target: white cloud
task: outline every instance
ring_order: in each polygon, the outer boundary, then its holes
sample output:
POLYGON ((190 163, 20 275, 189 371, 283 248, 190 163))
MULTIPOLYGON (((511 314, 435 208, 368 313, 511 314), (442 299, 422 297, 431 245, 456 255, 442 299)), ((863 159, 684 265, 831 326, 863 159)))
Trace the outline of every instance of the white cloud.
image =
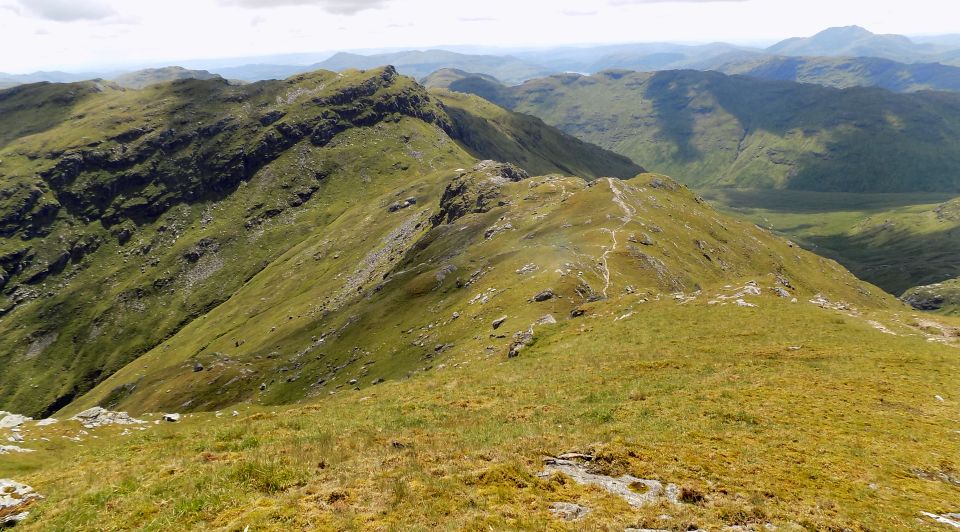
POLYGON ((266 9, 287 6, 318 6, 331 13, 343 15, 353 15, 366 10, 383 8, 389 0, 222 0, 221 4, 256 9, 266 9))
POLYGON ((61 22, 69 22, 83 20, 98 20, 108 18, 116 13, 110 5, 100 0, 19 0, 24 10, 41 18, 61 22))

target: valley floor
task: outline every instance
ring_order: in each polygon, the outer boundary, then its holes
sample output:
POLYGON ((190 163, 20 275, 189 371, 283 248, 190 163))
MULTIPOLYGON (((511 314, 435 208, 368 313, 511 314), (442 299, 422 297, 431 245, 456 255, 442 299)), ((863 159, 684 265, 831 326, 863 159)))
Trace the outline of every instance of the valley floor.
POLYGON ((935 336, 907 310, 866 314, 762 295, 752 308, 708 303, 719 288, 691 299, 642 302, 637 295, 599 304, 559 334, 561 325, 539 328, 536 342, 515 359, 478 353, 445 360, 426 374, 358 391, 344 391, 314 402, 274 408, 239 405, 236 412, 186 415, 179 423, 103 427, 84 431, 73 421, 38 428, 30 421, 22 430, 32 454, 0 456, 0 476, 29 484, 47 498, 33 506, 23 529, 116 530, 120 529, 345 530, 669 529, 762 529, 769 524, 780 530, 884 530, 949 529, 920 512, 960 512, 960 351, 935 336), (661 499, 637 508, 599 487, 582 485, 557 472, 541 478, 545 458, 572 451, 591 455, 593 472, 614 477, 625 474, 679 485, 684 503, 661 499), (549 510, 557 502, 575 503, 590 510, 577 521, 565 521, 549 510))

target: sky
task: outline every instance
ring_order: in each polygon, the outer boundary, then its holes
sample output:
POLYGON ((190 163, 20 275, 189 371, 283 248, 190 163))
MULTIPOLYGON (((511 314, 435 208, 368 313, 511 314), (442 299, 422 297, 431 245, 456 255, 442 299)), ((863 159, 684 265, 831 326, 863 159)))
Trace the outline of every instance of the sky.
POLYGON ((421 0, 0 0, 0 72, 23 73, 41 70, 100 71, 210 59, 343 50, 440 47, 454 45, 475 45, 495 47, 545 47, 557 45, 639 42, 731 42, 739 44, 771 43, 791 36, 807 36, 831 26, 860 25, 876 33, 923 35, 960 33, 960 0, 421 0))

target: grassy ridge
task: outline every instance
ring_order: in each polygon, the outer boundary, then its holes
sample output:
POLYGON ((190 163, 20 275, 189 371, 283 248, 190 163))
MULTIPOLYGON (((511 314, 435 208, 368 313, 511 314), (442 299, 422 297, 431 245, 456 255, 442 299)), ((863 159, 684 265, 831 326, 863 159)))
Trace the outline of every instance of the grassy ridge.
POLYGON ((535 138, 550 137, 554 151, 545 156, 519 149, 510 152, 538 170, 555 171, 572 166, 585 175, 632 175, 641 169, 623 158, 567 137, 538 122, 499 115, 499 124, 472 135, 473 148, 450 137, 471 134, 471 126, 485 127, 484 118, 458 125, 419 85, 387 68, 366 72, 316 72, 281 81, 234 87, 220 81, 189 80, 131 91, 100 83, 26 86, 0 93, 0 129, 8 134, 0 140, 0 313, 0 358, 6 367, 0 382, 0 405, 27 413, 51 412, 63 407, 115 371, 225 300, 265 267, 352 208, 368 210, 376 197, 381 210, 418 192, 409 186, 432 174, 430 193, 439 194, 437 172, 472 165, 486 146, 504 142, 483 134, 502 136, 533 147, 535 138))
POLYGON ((496 165, 453 175, 441 171, 404 184, 383 182, 382 197, 366 191, 363 202, 353 202, 339 217, 267 266, 223 303, 115 374, 67 408, 68 412, 99 404, 136 411, 169 409, 202 410, 224 407, 239 400, 273 404, 338 393, 427 372, 449 357, 468 352, 505 355, 519 335, 548 313, 561 323, 572 323, 571 311, 596 300, 634 294, 639 298, 656 299, 755 278, 767 292, 779 283, 789 283, 788 291, 807 300, 819 292, 864 307, 884 308, 894 303, 880 291, 860 282, 833 263, 793 247, 749 225, 725 218, 665 178, 645 175, 624 182, 604 180, 593 186, 577 178, 546 177, 503 183, 496 165), (390 213, 387 202, 413 195, 418 198, 416 206, 390 213), (531 301, 537 293, 550 289, 553 295, 545 305, 531 301), (500 332, 490 324, 504 315, 509 320, 500 332), (197 362, 207 369, 194 372, 197 362), (371 211, 371 202, 384 206, 371 211))

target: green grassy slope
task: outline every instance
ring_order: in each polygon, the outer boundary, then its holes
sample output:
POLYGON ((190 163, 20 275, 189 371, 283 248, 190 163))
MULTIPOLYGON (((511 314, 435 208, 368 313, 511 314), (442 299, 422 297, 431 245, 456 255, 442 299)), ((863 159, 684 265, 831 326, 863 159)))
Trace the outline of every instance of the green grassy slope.
POLYGON ((662 177, 645 174, 628 181, 605 179, 592 186, 578 178, 548 177, 514 181, 493 162, 463 173, 436 173, 367 193, 326 226, 264 268, 223 303, 115 374, 68 408, 72 412, 98 403, 136 411, 170 409, 200 410, 223 407, 240 400, 274 404, 373 385, 380 379, 394 380, 429 370, 450 357, 473 351, 504 356, 518 334, 549 313, 566 328, 576 326, 570 312, 595 300, 617 297, 636 304, 675 296, 711 299, 726 286, 756 280, 761 290, 771 294, 777 285, 804 302, 818 293, 864 308, 898 306, 888 295, 857 280, 833 262, 796 248, 747 224, 719 215, 689 191, 662 177), (390 201, 416 196, 418 204, 392 213, 386 207, 390 201), (549 288, 555 295, 543 304, 531 298, 549 288), (500 316, 508 317, 500 330, 490 326, 500 316), (197 362, 210 370, 193 371, 197 362))
POLYGON ((589 179, 602 176, 633 176, 644 171, 625 156, 617 156, 592 144, 574 139, 546 125, 540 120, 532 116, 509 112, 479 97, 450 91, 436 90, 431 93, 444 105, 445 110, 455 124, 454 136, 476 156, 515 163, 534 174, 560 173, 579 176, 589 179))
POLYGON ((818 86, 723 75, 715 72, 675 71, 648 73, 609 71, 587 76, 568 74, 533 80, 516 87, 496 87, 487 82, 470 78, 446 83, 451 90, 475 92, 516 111, 531 114, 575 136, 643 162, 646 168, 671 175, 686 183, 700 187, 777 188, 824 191, 875 192, 960 191, 960 95, 949 93, 896 94, 873 88, 834 89, 818 86))
POLYGON ((672 530, 775 526, 780 530, 945 530, 919 512, 956 512, 960 441, 955 433, 958 359, 953 348, 927 341, 908 325, 910 317, 878 312, 859 316, 768 296, 753 298, 758 308, 708 305, 706 293, 696 301, 617 299, 597 303, 580 319, 540 329, 535 343, 513 360, 478 349, 464 350, 425 374, 292 407, 236 406, 238 416, 203 414, 124 435, 124 426, 82 432, 74 422, 23 431, 34 454, 0 456, 0 475, 28 483, 47 498, 32 508, 24 530, 190 529, 265 530, 517 529, 562 530, 649 528, 672 530), (635 509, 600 488, 581 486, 561 474, 539 479, 543 457, 571 451, 596 454, 595 471, 616 476, 623 473, 677 484, 703 499, 675 505, 663 501, 635 509), (549 507, 557 501, 577 503, 592 510, 581 521, 567 522, 551 515, 549 507), (877 330, 863 319, 882 321, 897 337, 877 330))
MULTIPOLYGON (((221 81, 187 80, 129 92, 104 83, 26 86, 0 93, 0 225, 0 357, 5 369, 0 379, 0 405, 32 414, 60 409, 120 368, 227 299, 257 273, 354 207, 368 210, 376 197, 385 213, 389 204, 418 194, 411 184, 428 175, 472 165, 485 144, 458 143, 449 136, 471 133, 470 124, 458 124, 418 84, 388 68, 365 72, 317 72, 282 81, 232 87, 221 81)), ((633 174, 640 169, 617 155, 589 147, 538 122, 515 132, 503 121, 483 131, 504 135, 531 146, 542 136, 554 139, 553 167, 538 154, 511 152, 536 168, 554 172, 573 165, 589 177, 633 174)), ((483 119, 473 118, 470 123, 485 128, 483 119)))
POLYGON ((850 194, 791 191, 713 189, 703 191, 705 196, 725 210, 792 238, 807 248, 839 261, 859 277, 868 280, 895 295, 900 295, 910 287, 938 282, 960 275, 960 218, 957 199, 948 194, 850 194))

